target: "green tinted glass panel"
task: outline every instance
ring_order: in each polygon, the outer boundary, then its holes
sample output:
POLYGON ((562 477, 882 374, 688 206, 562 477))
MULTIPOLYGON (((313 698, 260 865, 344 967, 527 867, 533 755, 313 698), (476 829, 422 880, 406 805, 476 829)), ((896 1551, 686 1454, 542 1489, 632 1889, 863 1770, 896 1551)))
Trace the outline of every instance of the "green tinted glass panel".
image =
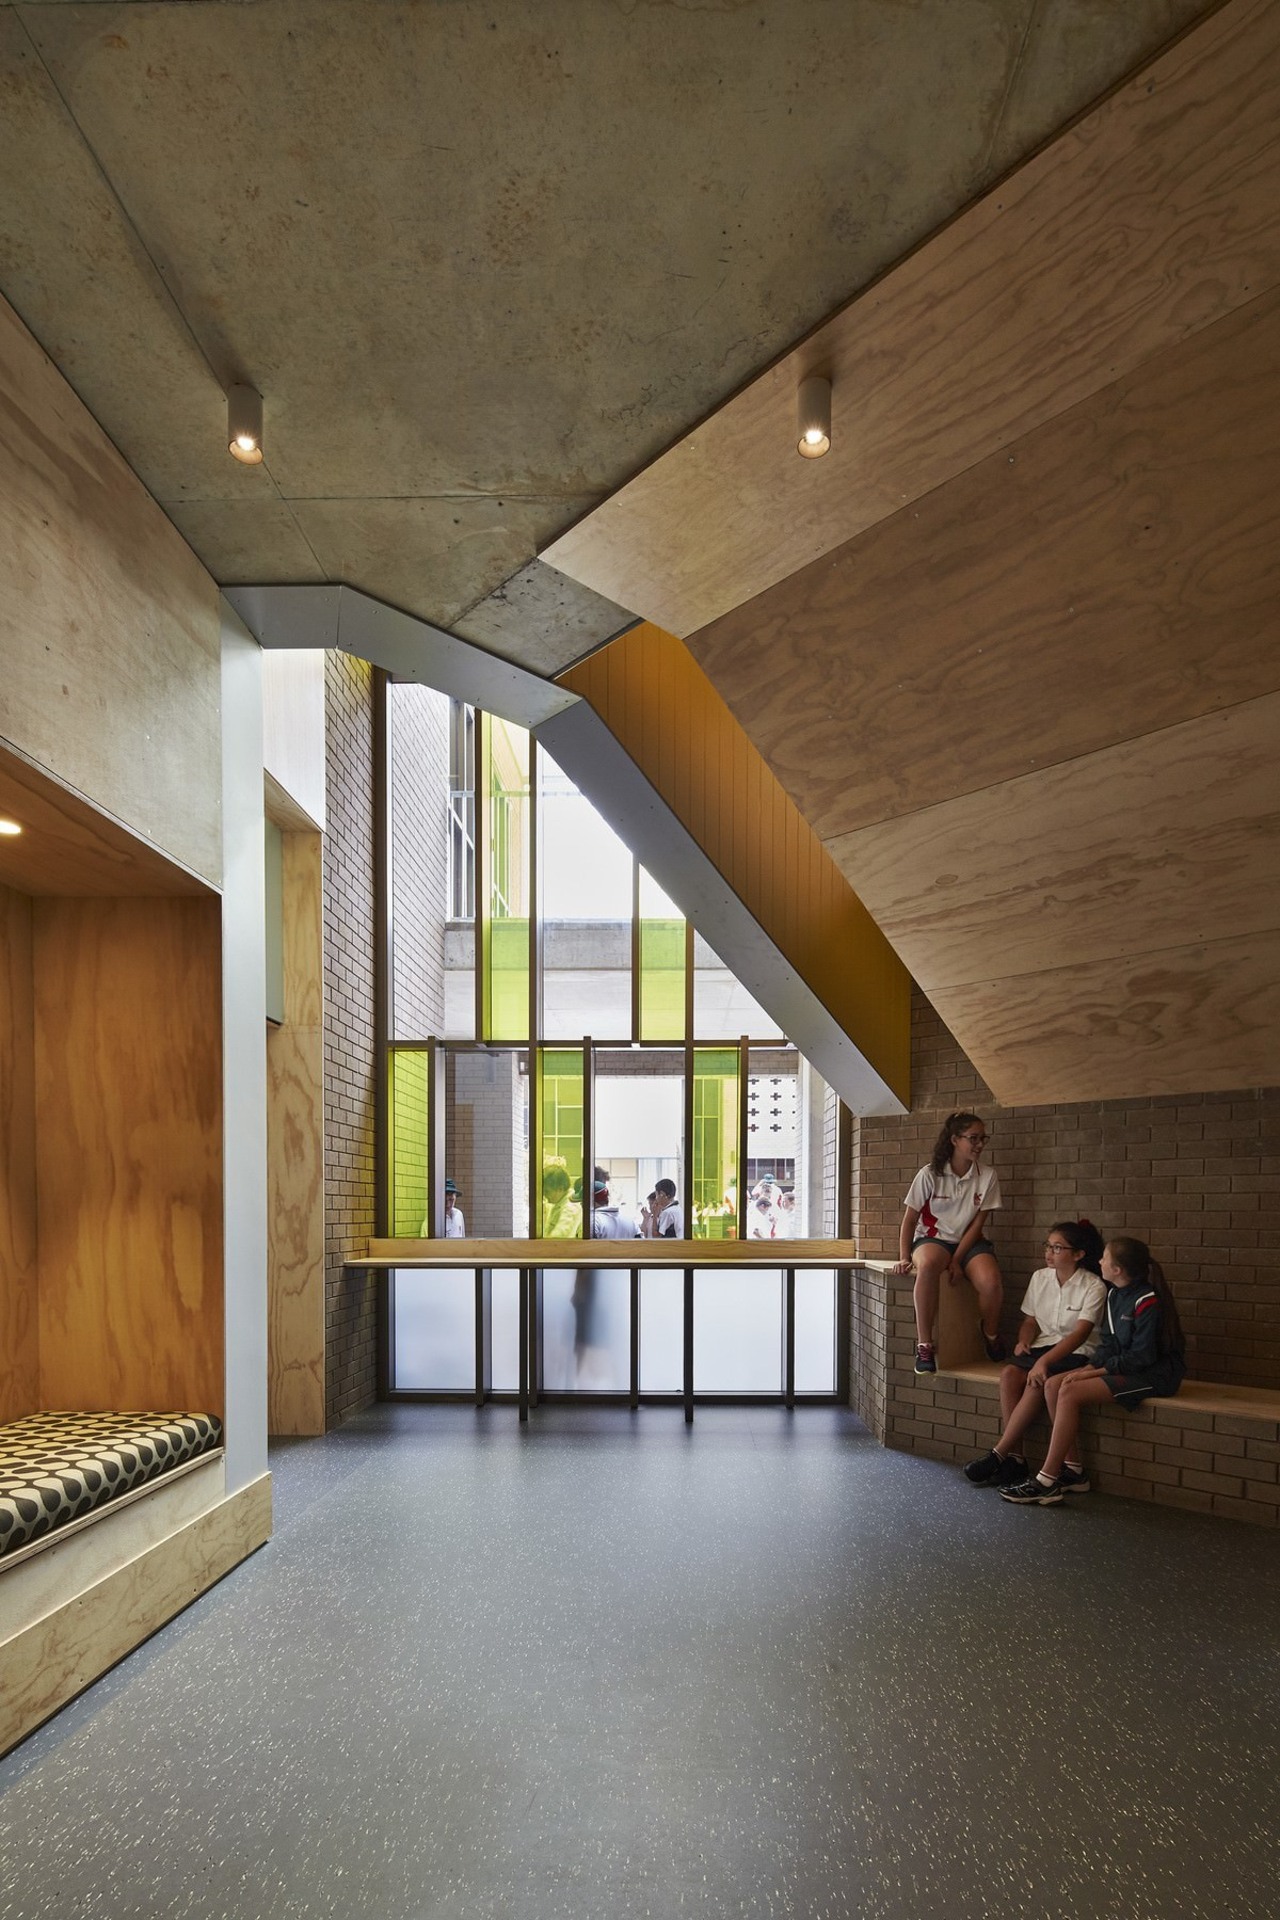
POLYGON ((694 1055, 692 1169, 693 1201, 693 1238, 736 1238, 739 1117, 739 1055, 736 1049, 695 1048, 694 1055))
POLYGON ((539 1052, 541 1168, 541 1220, 536 1232, 546 1238, 578 1238, 582 1233, 582 1180, 584 1160, 584 1067, 582 1050, 543 1049, 539 1052))
POLYGON ((429 1053, 424 1049, 393 1048, 389 1062, 390 1138, 390 1230, 392 1237, 417 1237, 427 1231, 429 1176, 429 1053))
POLYGON ((485 897, 482 904, 481 953, 485 1040, 519 1042, 529 1040, 531 845, 530 739, 526 730, 491 716, 484 716, 482 734, 485 897))
POLYGON ((685 1037, 686 923, 649 875, 641 868, 639 892, 639 1037, 643 1041, 682 1041, 685 1037))

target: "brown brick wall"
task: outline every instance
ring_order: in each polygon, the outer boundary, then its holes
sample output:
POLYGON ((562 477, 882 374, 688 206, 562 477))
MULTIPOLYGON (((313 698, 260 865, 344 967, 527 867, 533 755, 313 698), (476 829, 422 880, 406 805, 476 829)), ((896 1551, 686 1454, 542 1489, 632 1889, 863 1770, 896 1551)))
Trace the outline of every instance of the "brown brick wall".
POLYGON ((342 1262, 375 1232, 374 1132, 375 1051, 374 988, 375 925, 372 748, 372 671, 367 664, 331 651, 326 662, 327 822, 324 844, 324 932, 326 1284, 326 1421, 330 1427, 375 1400, 377 1389, 377 1283, 370 1274, 346 1272, 342 1262))
MULTIPOLYGON (((1246 1414, 1193 1407, 1177 1398, 1152 1401, 1128 1413, 1106 1408, 1088 1409, 1081 1425, 1081 1452, 1093 1489, 1269 1527, 1280 1525, 1280 1422, 1261 1411, 1246 1414)), ((892 1356, 889 1385, 891 1411, 886 1438, 891 1446, 960 1465, 991 1447, 999 1428, 998 1388, 994 1368, 989 1378, 977 1379, 961 1374, 915 1377, 904 1343, 892 1356)), ((1033 1469, 1042 1462, 1049 1434, 1043 1420, 1029 1435, 1025 1452, 1033 1469)), ((986 1491, 971 1497, 994 1499, 996 1494, 986 1491)), ((855 1289, 865 1276, 855 1272, 855 1289)))
POLYGON ((850 1330, 850 1404, 882 1444, 886 1439, 889 1338, 890 1288, 896 1284, 890 1276, 861 1267, 852 1274, 850 1330))
MULTIPOLYGON (((1013 1332, 1026 1279, 1039 1264, 1043 1232, 1056 1218, 1088 1216, 1105 1232, 1130 1232, 1149 1242, 1173 1285, 1187 1336, 1190 1374, 1237 1385, 1280 1387, 1280 1089, 1008 1108, 999 1106, 922 993, 913 1002, 913 1110, 909 1118, 863 1118, 855 1142, 855 1234, 864 1256, 895 1258, 903 1195, 948 1112, 967 1107, 983 1115, 992 1137, 987 1156, 999 1172, 1006 1202, 992 1226, 1006 1282, 1006 1325, 1013 1332)), ((894 1338, 910 1342, 909 1283, 894 1315, 894 1338)))

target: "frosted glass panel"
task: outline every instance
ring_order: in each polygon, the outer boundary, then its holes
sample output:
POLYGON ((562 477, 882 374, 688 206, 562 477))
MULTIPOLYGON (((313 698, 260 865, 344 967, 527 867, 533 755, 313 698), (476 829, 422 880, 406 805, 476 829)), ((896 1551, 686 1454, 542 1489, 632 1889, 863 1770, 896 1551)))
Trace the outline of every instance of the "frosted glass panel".
POLYGON ((640 1278, 640 1389, 642 1393, 677 1393, 683 1391, 683 1271, 642 1272, 640 1278))
POLYGON ((832 1393, 835 1388, 835 1333, 836 1277, 833 1269, 798 1270, 795 1277, 795 1385, 797 1393, 832 1393))
POLYGON ((394 1387, 399 1390, 473 1390, 475 1383, 475 1299, 473 1270, 465 1269, 416 1270, 399 1268, 391 1273, 394 1293, 394 1347, 392 1369, 394 1387))
POLYGON ((519 1270, 514 1268, 493 1269, 491 1280, 491 1389, 496 1392, 517 1392, 519 1384, 519 1270))
POLYGON ((630 1273, 625 1269, 584 1268, 576 1270, 546 1270, 541 1276, 542 1332, 542 1387, 549 1392, 626 1392, 630 1384, 630 1273))
POLYGON ((696 1393, 779 1393, 782 1389, 782 1274, 776 1270, 725 1272, 718 1269, 695 1270, 694 1317, 694 1387, 696 1393))

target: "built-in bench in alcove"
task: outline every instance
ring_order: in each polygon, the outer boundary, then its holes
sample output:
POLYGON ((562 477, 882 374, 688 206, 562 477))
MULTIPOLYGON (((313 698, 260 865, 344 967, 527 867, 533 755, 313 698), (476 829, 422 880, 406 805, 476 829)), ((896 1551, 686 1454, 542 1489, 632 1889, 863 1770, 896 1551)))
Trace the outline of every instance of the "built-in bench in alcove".
POLYGON ((139 1638, 119 1640, 122 1607, 103 1603, 93 1645, 80 1630, 86 1597, 114 1578, 128 1582, 136 1619, 165 1617, 224 1569, 217 1512, 226 1492, 221 1423, 225 1415, 221 902, 214 889, 26 762, 0 750, 0 813, 23 830, 0 838, 0 1424, 54 1412, 64 1418, 170 1408, 198 1414, 202 1453, 93 1514, 82 1511, 33 1558, 21 1548, 0 1560, 1 1750, 139 1638))

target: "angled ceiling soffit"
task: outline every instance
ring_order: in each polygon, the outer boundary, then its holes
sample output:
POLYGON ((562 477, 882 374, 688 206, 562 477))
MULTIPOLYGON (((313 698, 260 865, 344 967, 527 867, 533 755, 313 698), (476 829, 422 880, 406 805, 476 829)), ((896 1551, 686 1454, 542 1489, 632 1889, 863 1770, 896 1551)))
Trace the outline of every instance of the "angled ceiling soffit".
POLYGON ((1153 354, 1220 319, 1280 281, 1280 236, 1272 215, 1280 193, 1280 8, 1239 0, 1213 15, 796 346, 792 351, 543 551, 542 558, 597 593, 686 638, 1108 384, 1153 354), (833 445, 822 459, 799 460, 795 448, 796 387, 810 372, 825 372, 833 383, 833 445))

